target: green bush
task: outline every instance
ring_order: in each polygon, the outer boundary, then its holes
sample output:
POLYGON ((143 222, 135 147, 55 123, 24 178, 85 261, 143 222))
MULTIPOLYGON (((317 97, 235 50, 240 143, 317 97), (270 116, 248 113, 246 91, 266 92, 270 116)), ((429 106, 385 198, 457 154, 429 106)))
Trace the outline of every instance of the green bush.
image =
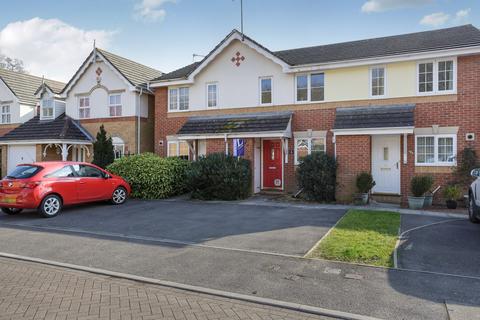
POLYGON ((297 169, 297 178, 299 186, 303 191, 304 197, 309 200, 322 201, 330 202, 335 200, 336 178, 336 171, 337 167, 336 160, 332 157, 324 153, 314 153, 303 158, 301 163, 297 169))
POLYGON ((361 172, 363 173, 358 174, 356 178, 356 186, 359 193, 369 193, 372 188, 376 185, 376 183, 373 179, 372 175, 370 173, 366 172, 361 172))
POLYGON ((453 200, 455 201, 461 198, 462 194, 461 188, 457 185, 449 185, 444 188, 443 194, 446 200, 453 200))
POLYGON ((165 198, 184 193, 187 186, 187 171, 191 162, 177 158, 162 158, 152 153, 145 153, 143 154, 130 156, 119 159, 107 167, 107 170, 124 178, 132 186, 132 197, 144 199, 158 199, 165 198))
POLYGON ((192 194, 192 198, 207 200, 217 199, 224 200, 229 200, 244 199, 251 195, 251 172, 250 161, 245 159, 225 155, 221 153, 213 153, 204 157, 200 157, 197 161, 193 162, 188 174, 190 187, 192 194))
POLYGON ((423 176, 414 176, 411 181, 411 191, 414 197, 421 197, 432 188, 433 184, 433 180, 432 176, 425 175, 423 176))

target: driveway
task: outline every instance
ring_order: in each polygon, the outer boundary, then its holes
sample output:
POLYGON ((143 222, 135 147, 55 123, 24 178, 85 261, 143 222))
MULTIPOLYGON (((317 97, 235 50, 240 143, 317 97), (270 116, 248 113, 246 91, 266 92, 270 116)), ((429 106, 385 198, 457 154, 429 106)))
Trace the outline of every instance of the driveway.
POLYGON ((403 268, 478 277, 480 274, 480 225, 472 224, 466 219, 451 219, 432 217, 406 215, 402 215, 401 231, 406 232, 398 249, 398 267, 403 268))
POLYGON ((325 210, 283 207, 244 205, 235 203, 217 203, 182 201, 148 201, 130 200, 125 205, 115 206, 102 203, 74 208, 67 208, 58 216, 52 219, 41 218, 35 211, 28 211, 14 216, 0 215, 0 225, 18 227, 26 227, 60 232, 67 231, 107 237, 120 237, 125 239, 154 241, 179 246, 193 244, 243 250, 249 250, 290 255, 303 256, 344 214, 346 210, 325 210))

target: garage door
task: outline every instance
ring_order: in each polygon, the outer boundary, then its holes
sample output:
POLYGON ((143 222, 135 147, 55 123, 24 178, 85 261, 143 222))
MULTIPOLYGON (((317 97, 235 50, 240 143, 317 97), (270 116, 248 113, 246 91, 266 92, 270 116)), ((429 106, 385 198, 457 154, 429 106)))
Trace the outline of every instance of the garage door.
POLYGON ((7 170, 7 174, 13 171, 15 167, 19 164, 24 163, 30 163, 35 162, 36 158, 36 145, 23 145, 21 146, 8 146, 7 170))

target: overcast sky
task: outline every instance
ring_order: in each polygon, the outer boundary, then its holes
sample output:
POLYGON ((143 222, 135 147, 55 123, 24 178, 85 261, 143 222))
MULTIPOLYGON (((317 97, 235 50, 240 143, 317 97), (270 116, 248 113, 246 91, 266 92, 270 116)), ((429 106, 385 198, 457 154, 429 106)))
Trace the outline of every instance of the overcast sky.
MULTIPOLYGON (((206 54, 234 28, 240 28, 240 0, 84 0, 80 1, 28 0, 16 1, 0 0, 0 53, 23 60, 28 71, 33 74, 66 81, 70 78, 91 50, 95 39, 98 46, 112 52, 167 72, 192 62, 192 53, 206 54)), ((352 0, 333 1, 319 0, 244 0, 244 15, 245 33, 272 50, 278 50, 346 41, 420 31, 471 23, 480 27, 480 0, 352 0)))

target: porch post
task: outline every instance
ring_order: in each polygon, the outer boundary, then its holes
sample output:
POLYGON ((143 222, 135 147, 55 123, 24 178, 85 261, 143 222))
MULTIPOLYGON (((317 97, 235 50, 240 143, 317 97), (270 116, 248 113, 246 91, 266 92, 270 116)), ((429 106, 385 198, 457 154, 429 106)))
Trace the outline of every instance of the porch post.
POLYGON ((407 164, 408 154, 407 155, 408 150, 407 145, 407 135, 408 134, 404 133, 403 138, 403 163, 406 164, 407 164))
POLYGON ((61 153, 62 157, 62 161, 67 161, 68 153, 68 148, 66 143, 62 143, 61 153))

